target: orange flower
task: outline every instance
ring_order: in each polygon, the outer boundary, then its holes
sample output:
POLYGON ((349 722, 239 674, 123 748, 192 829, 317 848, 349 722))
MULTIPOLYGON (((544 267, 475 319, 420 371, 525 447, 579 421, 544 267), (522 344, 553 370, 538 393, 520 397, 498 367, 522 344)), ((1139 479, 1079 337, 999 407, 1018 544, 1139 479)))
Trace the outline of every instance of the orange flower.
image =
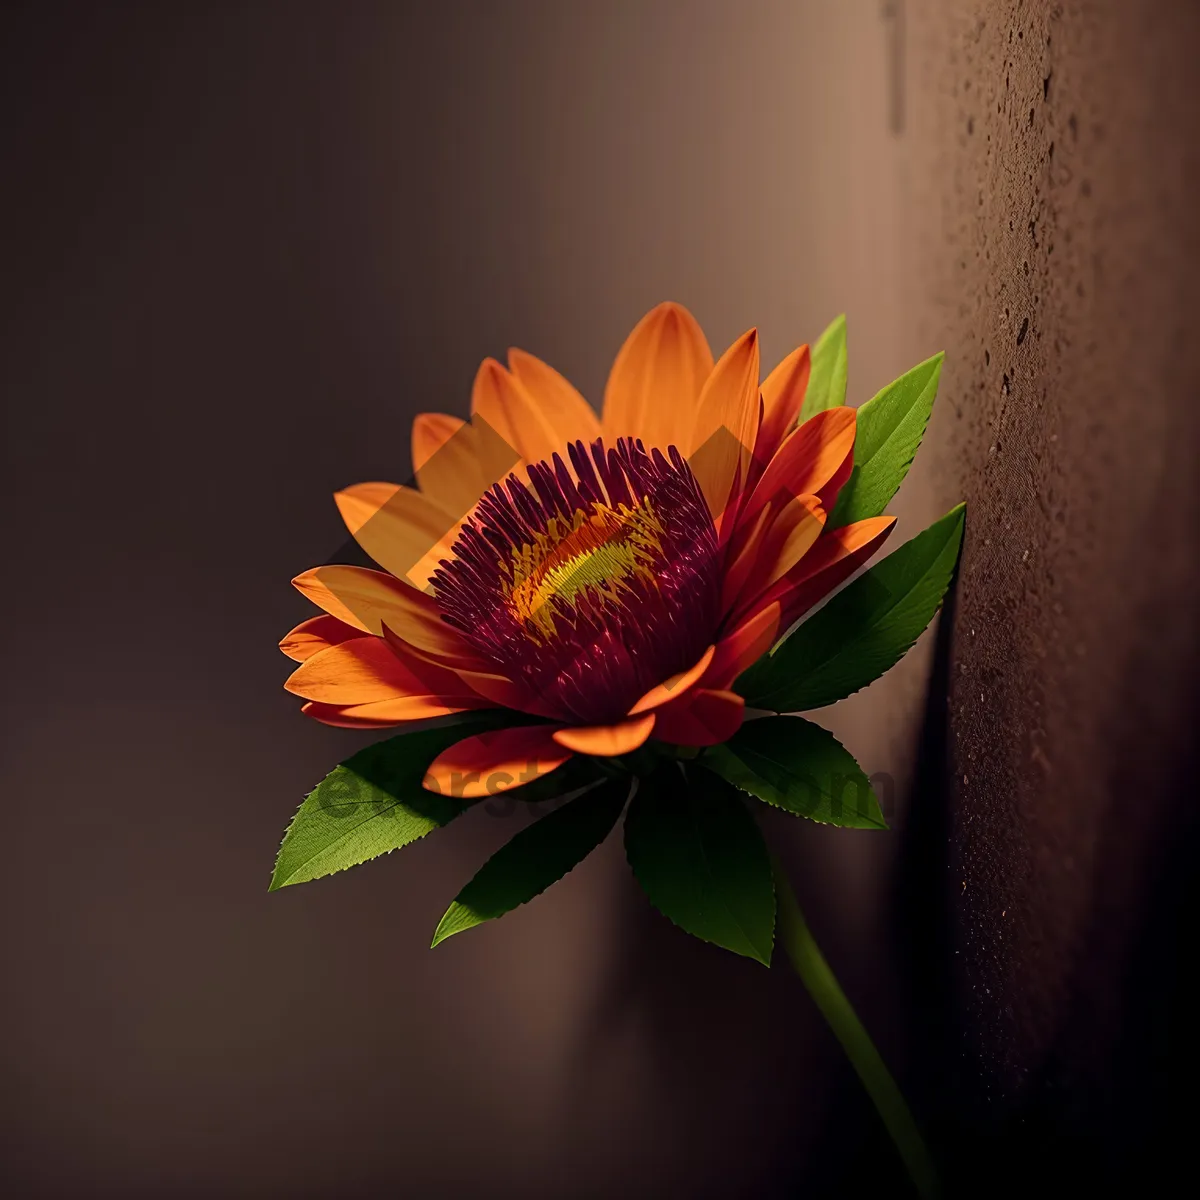
POLYGON ((830 408, 796 425, 811 366, 806 345, 790 354, 760 383, 757 332, 743 334, 715 364, 703 333, 687 309, 668 303, 653 309, 629 335, 610 372, 600 419, 564 377, 530 354, 510 350, 508 368, 486 359, 474 380, 469 423, 443 414, 421 414, 411 438, 417 488, 381 483, 358 484, 335 496, 350 532, 384 571, 336 565, 306 571, 293 584, 325 612, 290 631, 280 648, 300 664, 284 686, 307 701, 302 711, 328 724, 357 728, 384 727, 474 709, 502 707, 530 715, 531 722, 465 738, 432 762, 425 787, 470 798, 525 782, 576 755, 621 756, 652 738, 687 747, 722 743, 740 728, 745 706, 733 683, 797 619, 875 553, 894 522, 883 516, 828 530, 825 519, 852 467, 856 413, 849 407, 830 408))

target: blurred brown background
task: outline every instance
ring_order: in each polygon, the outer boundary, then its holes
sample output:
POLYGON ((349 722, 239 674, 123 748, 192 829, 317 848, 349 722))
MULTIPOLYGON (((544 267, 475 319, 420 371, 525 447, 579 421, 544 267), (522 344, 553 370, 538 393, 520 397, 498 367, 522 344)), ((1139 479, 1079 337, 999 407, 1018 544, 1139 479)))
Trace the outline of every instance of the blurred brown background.
POLYGON ((965 496, 969 539, 948 618, 889 677, 822 718, 897 789, 888 836, 769 821, 827 954, 929 1128, 954 1196, 1163 1178, 1184 1150, 1196 993, 1179 963, 1194 926, 1198 386, 1197 7, 1184 3, 725 2, 547 3, 6 4, 0 41, 5 569, 4 826, 0 1175, 10 1196, 837 1196, 905 1186, 871 1109, 796 980, 685 939, 647 908, 612 841, 543 899, 431 954, 430 931, 463 879, 526 818, 482 815, 385 861, 268 897, 265 886, 281 832, 303 794, 361 739, 301 719, 274 642, 308 610, 286 581, 345 541, 329 493, 350 481, 408 476, 408 426, 418 410, 463 412, 478 359, 519 343, 599 397, 610 358, 637 317, 665 297, 691 306, 717 349, 756 324, 772 360, 848 312, 854 403, 938 348, 949 352, 938 411, 898 508, 906 537, 965 496))

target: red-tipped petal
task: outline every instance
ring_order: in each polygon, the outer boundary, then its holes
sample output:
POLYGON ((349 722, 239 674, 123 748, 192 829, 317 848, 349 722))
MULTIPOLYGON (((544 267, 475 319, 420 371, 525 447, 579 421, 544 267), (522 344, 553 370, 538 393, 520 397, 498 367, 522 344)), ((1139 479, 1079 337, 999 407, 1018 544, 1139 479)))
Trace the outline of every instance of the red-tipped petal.
POLYGON ((822 534, 826 515, 816 496, 801 496, 790 500, 777 510, 774 504, 767 510, 773 514, 769 530, 760 540, 752 563, 742 582, 739 592, 728 606, 736 615, 747 612, 779 581, 795 570, 817 543, 822 534))
POLYGON ((555 769, 572 756, 572 752, 555 741, 553 735, 559 726, 539 725, 504 729, 468 737, 445 750, 431 763, 424 782, 425 789, 462 799, 472 799, 520 787, 555 769))
POLYGON ((553 719, 562 719, 565 714, 558 712, 538 699, 527 687, 504 676, 487 671, 456 668, 455 674, 471 690, 494 705, 553 719))
POLYGON ((703 746, 720 744, 734 735, 742 724, 745 706, 743 698, 728 690, 708 689, 697 689, 680 701, 659 711, 654 735, 660 740, 680 745, 703 746))
POLYGON ((816 495, 824 500, 825 489, 848 469, 845 465, 852 460, 856 426, 856 411, 841 405, 818 413, 790 434, 765 468, 761 477, 739 514, 739 521, 743 522, 753 518, 767 503, 780 502, 801 495, 816 495))
POLYGON ((709 666, 716 651, 715 645, 710 645, 698 661, 690 668, 671 677, 648 691, 629 710, 629 716, 650 712, 677 698, 702 677, 709 666))
POLYGON ((867 519, 823 534, 794 571, 769 589, 755 607, 778 603, 782 610, 783 629, 787 628, 852 574, 876 553, 894 526, 895 518, 886 516, 867 519))
POLYGON ((743 619, 718 643, 713 659, 701 682, 708 688, 724 689, 729 686, 739 674, 770 649, 781 632, 782 610, 778 603, 765 605, 743 619))
POLYGON ((740 521, 726 552, 726 564, 722 585, 721 611, 727 613, 733 608, 742 592, 747 580, 752 573, 764 540, 777 513, 774 506, 767 505, 750 521, 740 521))

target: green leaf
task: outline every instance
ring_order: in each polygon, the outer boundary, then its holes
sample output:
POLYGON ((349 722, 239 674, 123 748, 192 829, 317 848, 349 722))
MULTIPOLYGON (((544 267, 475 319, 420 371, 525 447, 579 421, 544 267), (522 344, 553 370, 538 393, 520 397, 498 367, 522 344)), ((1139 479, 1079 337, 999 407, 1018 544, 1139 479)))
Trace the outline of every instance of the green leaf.
POLYGON ((685 777, 679 764, 668 764, 640 782, 625 820, 625 850, 633 872, 652 903, 675 924, 693 935, 769 966, 774 936, 775 898, 769 858, 756 822, 734 788, 708 771, 692 768, 685 777))
POLYGON ((456 898, 439 923, 431 945, 435 946, 452 935, 501 916, 531 899, 562 878, 605 839, 617 821, 630 789, 629 777, 608 781, 587 791, 518 833, 515 837, 490 858, 456 898))
POLYGON ((747 721, 729 742, 712 748, 703 755, 703 764, 733 785, 779 808, 824 823, 853 828, 884 829, 888 827, 869 779, 854 758, 829 731, 798 716, 778 716, 747 721))
POLYGON ((944 356, 941 352, 907 372, 858 409, 853 472, 840 493, 826 527, 832 529, 883 513, 904 478, 921 442, 936 394, 944 356))
POLYGON ((961 546, 965 519, 965 504, 960 505, 905 544, 830 599, 771 652, 743 674, 733 686, 750 707, 779 712, 803 711, 828 706, 869 684, 893 666, 915 642, 938 610, 952 577, 961 546))
MULTIPOLYGON (((474 802, 425 790, 421 785, 429 765, 438 754, 461 739, 528 719, 520 714, 491 710, 440 727, 408 732, 365 748, 334 769, 305 799, 288 828, 279 851, 269 891, 319 878, 407 845, 457 817, 474 802)), ((507 794, 534 801, 560 795, 595 778, 597 771, 589 762, 574 757, 566 765, 507 794)))
POLYGON ((800 423, 824 409, 845 404, 847 381, 846 318, 842 314, 828 326, 813 348, 809 381, 799 416, 800 423))

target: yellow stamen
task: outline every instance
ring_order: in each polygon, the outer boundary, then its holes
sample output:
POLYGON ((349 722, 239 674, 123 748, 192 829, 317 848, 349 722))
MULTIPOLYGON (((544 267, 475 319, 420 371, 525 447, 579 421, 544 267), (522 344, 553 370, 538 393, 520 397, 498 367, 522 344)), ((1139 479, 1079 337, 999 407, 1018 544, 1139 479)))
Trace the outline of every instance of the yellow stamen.
POLYGON ((535 542, 514 552, 512 566, 512 584, 506 596, 512 613, 524 623, 530 622, 549 637, 555 633, 552 599, 573 603, 585 591, 603 602, 619 602, 630 578, 637 576, 655 582, 653 564, 661 557, 663 529, 648 499, 636 507, 595 505, 587 512, 576 512, 570 524, 559 518, 552 518, 535 542))

